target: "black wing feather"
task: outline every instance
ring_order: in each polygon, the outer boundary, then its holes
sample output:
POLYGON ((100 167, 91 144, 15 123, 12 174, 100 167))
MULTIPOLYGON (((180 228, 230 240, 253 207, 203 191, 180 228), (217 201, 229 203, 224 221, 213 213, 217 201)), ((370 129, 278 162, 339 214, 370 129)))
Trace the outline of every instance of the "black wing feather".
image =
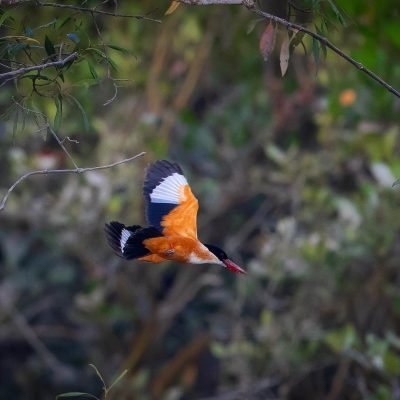
POLYGON ((152 227, 144 228, 138 225, 135 225, 127 227, 124 224, 114 221, 107 224, 105 224, 105 230, 107 241, 111 247, 118 256, 128 260, 142 257, 150 254, 150 251, 143 245, 143 241, 149 238, 162 236, 162 234, 156 229, 152 227), (121 239, 123 228, 131 232, 131 233, 125 244, 123 249, 121 249, 121 239))
POLYGON ((166 178, 177 172, 178 174, 184 175, 182 170, 178 164, 165 160, 159 160, 148 167, 144 184, 144 193, 146 208, 145 206, 146 219, 148 224, 160 230, 164 229, 162 228, 161 223, 163 216, 167 214, 175 208, 178 204, 162 203, 151 203, 150 195, 155 188, 166 178))
POLYGON ((149 166, 146 172, 146 176, 144 184, 144 196, 149 200, 150 193, 166 178, 174 173, 178 173, 184 175, 182 170, 178 164, 165 160, 159 160, 149 166))

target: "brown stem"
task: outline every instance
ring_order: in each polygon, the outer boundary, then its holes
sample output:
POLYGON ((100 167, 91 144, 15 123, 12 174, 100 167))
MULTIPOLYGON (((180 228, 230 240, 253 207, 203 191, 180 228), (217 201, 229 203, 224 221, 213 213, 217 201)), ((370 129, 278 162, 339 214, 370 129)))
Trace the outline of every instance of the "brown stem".
POLYGON ((122 18, 131 18, 141 20, 146 20, 154 22, 161 23, 161 21, 156 19, 151 18, 146 16, 138 15, 123 14, 105 11, 98 10, 95 8, 89 8, 72 5, 68 4, 50 3, 45 3, 38 1, 35 2, 40 6, 45 7, 63 8, 70 9, 82 12, 87 12, 93 14, 98 14, 105 15, 122 18))
POLYGON ((201 6, 210 5, 242 5, 246 7, 254 13, 264 18, 286 27, 288 29, 294 31, 301 31, 323 44, 341 57, 384 87, 391 93, 400 98, 400 92, 389 84, 376 74, 354 59, 345 53, 332 43, 326 38, 312 31, 301 25, 297 24, 263 11, 257 8, 253 0, 178 0, 182 3, 190 5, 197 5, 201 6))
POLYGON ((41 175, 71 173, 75 173, 79 174, 89 172, 89 171, 100 170, 111 168, 118 165, 132 161, 137 158, 143 156, 146 152, 142 152, 134 156, 114 163, 100 166, 85 168, 64 169, 60 169, 46 170, 48 169, 32 171, 25 174, 20 177, 8 190, 6 194, 0 204, 0 212, 4 209, 9 196, 16 186, 29 177, 35 175, 41 175))
POLYGON ((79 53, 75 52, 70 54, 66 57, 64 59, 52 62, 22 68, 7 72, 0 74, 0 80, 8 80, 31 71, 39 71, 47 68, 54 67, 59 67, 64 65, 70 61, 77 59, 79 53))

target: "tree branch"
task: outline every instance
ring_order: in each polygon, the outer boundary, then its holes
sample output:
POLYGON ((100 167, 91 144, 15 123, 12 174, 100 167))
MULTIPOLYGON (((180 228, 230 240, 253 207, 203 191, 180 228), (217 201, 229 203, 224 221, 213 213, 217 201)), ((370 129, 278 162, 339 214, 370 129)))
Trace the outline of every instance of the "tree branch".
POLYGON ((47 68, 64 66, 67 63, 78 58, 78 52, 74 52, 65 57, 64 59, 52 62, 26 67, 7 72, 0 74, 0 80, 9 80, 17 76, 33 71, 39 71, 47 68))
POLYGON ((333 44, 326 38, 302 26, 288 21, 279 17, 270 14, 260 10, 253 6, 251 10, 258 15, 271 20, 293 31, 301 31, 312 37, 322 43, 348 62, 377 82, 384 87, 390 92, 396 96, 400 98, 400 92, 394 88, 376 74, 367 68, 362 64, 346 54, 341 50, 333 44))
POLYGON ((242 5, 246 7, 254 13, 264 18, 281 25, 294 32, 301 31, 323 44, 351 64, 377 82, 391 93, 400 98, 400 92, 389 84, 376 74, 354 59, 345 53, 333 44, 326 38, 308 29, 301 25, 297 24, 263 11, 256 7, 254 0, 177 0, 183 4, 203 6, 210 5, 242 5))
POLYGON ((124 14, 116 13, 105 11, 98 10, 94 7, 95 8, 89 8, 66 4, 50 3, 44 3, 38 0, 35 0, 36 4, 43 7, 65 8, 88 13, 105 15, 122 18, 131 18, 141 20, 146 20, 154 22, 161 23, 161 21, 156 19, 151 18, 146 16, 136 15, 124 14))
POLYGON ((16 186, 20 184, 24 180, 31 176, 36 175, 41 175, 69 173, 74 173, 79 174, 97 170, 102 170, 111 168, 134 160, 146 154, 142 152, 134 156, 114 163, 101 166, 91 167, 85 168, 63 169, 58 169, 48 170, 48 169, 32 171, 27 173, 22 176, 8 189, 6 194, 3 198, 0 204, 0 211, 4 210, 7 201, 9 196, 16 186))

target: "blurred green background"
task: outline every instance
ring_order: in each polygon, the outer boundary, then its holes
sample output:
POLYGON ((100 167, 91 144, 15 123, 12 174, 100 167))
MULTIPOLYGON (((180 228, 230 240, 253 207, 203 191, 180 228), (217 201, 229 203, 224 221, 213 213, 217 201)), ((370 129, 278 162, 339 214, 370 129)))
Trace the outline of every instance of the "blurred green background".
MULTIPOLYGON (((2 196, 19 176, 33 169, 73 167, 47 127, 54 130, 80 167, 103 165, 146 151, 145 157, 110 169, 83 174, 34 176, 22 182, 12 193, 0 217, 0 399, 53 399, 60 393, 78 391, 102 396, 102 383, 89 363, 94 363, 108 384, 126 368, 128 372, 108 395, 107 399, 220 399, 400 399, 400 192, 391 185, 400 176, 399 141, 400 100, 329 50, 324 60, 324 50, 307 38, 291 54, 287 74, 282 79, 279 64, 280 44, 287 30, 278 30, 274 51, 265 63, 259 51, 259 39, 267 24, 239 6, 181 7, 164 17, 169 1, 104 2, 98 9, 150 16, 163 22, 120 18, 24 3, 2 9, 0 46, 2 62, 8 57, 17 61, 29 55, 38 63, 53 48, 76 49, 81 56, 60 78, 60 70, 43 71, 44 79, 28 78, 8 83, 0 89, 0 184, 2 196), (230 257, 250 273, 239 277, 215 265, 151 265, 117 259, 105 242, 103 224, 114 219, 130 224, 144 223, 142 188, 145 167, 152 161, 166 158, 180 163, 200 203, 199 236, 202 241, 223 247, 230 257)), ((400 85, 400 6, 398 0, 364 1, 303 1, 291 2, 291 18, 319 32, 398 89, 400 85)), ((290 3, 273 1, 259 5, 286 18, 290 3)), ((89 0, 82 5, 89 8, 100 3, 89 0)))

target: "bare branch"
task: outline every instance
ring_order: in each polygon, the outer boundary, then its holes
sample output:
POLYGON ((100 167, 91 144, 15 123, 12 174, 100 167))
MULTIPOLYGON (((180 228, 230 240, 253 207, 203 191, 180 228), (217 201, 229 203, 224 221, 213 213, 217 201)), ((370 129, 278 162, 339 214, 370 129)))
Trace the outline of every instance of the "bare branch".
POLYGON ((61 140, 61 143, 64 143, 66 141, 77 144, 79 144, 79 141, 75 139, 73 139, 68 136, 65 137, 65 138, 61 140))
POLYGON ((63 169, 58 169, 48 170, 48 169, 32 171, 25 174, 18 179, 8 190, 6 194, 0 204, 0 212, 4 209, 9 196, 16 186, 20 184, 24 180, 31 176, 36 175, 60 174, 67 173, 74 173, 79 174, 97 170, 102 170, 111 168, 134 160, 146 154, 144 151, 134 156, 114 163, 101 166, 91 167, 85 168, 63 169))
POLYGON ((0 0, 0 5, 4 4, 5 5, 13 5, 23 2, 25 2, 25 0, 0 0))
POLYGON ((111 12, 98 10, 94 7, 95 8, 89 8, 72 5, 67 4, 49 3, 44 3, 37 0, 36 2, 39 6, 46 7, 62 8, 71 9, 76 11, 85 12, 93 14, 97 14, 106 15, 114 17, 125 18, 131 18, 141 20, 145 20, 160 23, 162 21, 155 19, 145 16, 115 13, 111 12))
POLYGON ((254 0, 177 0, 184 4, 201 6, 212 5, 243 5, 256 14, 264 18, 281 25, 294 32, 301 31, 323 44, 341 57, 384 87, 391 93, 400 98, 400 92, 389 84, 376 74, 354 59, 345 53, 333 44, 326 38, 308 29, 301 25, 297 24, 263 11, 256 7, 254 0))
POLYGON ((39 71, 47 68, 54 67, 60 67, 73 60, 77 59, 78 55, 78 52, 73 52, 63 59, 56 61, 22 68, 8 72, 0 74, 0 80, 9 80, 20 75, 33 71, 39 71))
POLYGON ((60 140, 60 139, 54 130, 53 130, 49 124, 48 129, 59 145, 74 165, 75 169, 79 169, 78 165, 77 164, 74 159, 70 153, 66 148, 64 145, 62 140, 60 140))
POLYGON ((118 87, 113 78, 113 82, 114 92, 113 96, 104 103, 103 106, 106 106, 112 103, 116 98, 118 94, 118 87))
POLYGON ((377 82, 384 87, 390 92, 396 96, 400 98, 400 92, 394 88, 376 74, 367 68, 362 64, 351 57, 345 53, 333 44, 326 38, 302 26, 288 21, 279 17, 270 14, 260 10, 252 6, 252 11, 256 14, 271 20, 295 32, 297 31, 301 31, 312 37, 322 43, 348 62, 377 82))

